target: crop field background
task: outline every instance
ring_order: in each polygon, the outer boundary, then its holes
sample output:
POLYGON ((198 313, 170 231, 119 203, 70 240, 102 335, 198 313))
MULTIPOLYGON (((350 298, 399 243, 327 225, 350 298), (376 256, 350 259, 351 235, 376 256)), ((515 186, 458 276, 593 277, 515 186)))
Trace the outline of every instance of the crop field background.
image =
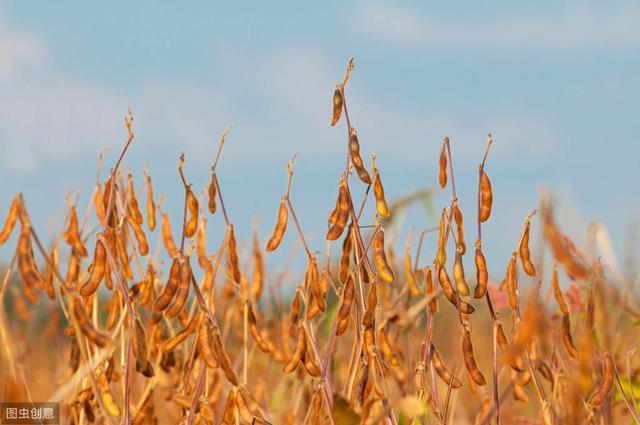
POLYGON ((640 225, 637 104, 640 60, 640 8, 631 3, 517 6, 500 2, 480 6, 330 2, 322 4, 163 6, 145 2, 105 6, 0 2, 0 423, 12 423, 7 404, 59 403, 59 417, 52 422, 34 419, 32 423, 109 424, 640 424, 640 308, 637 284, 640 225))

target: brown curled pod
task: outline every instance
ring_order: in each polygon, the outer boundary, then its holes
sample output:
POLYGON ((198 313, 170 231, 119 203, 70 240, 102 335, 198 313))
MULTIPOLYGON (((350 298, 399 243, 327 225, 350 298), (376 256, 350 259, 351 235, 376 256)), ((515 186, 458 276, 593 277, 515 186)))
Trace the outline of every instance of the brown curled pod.
POLYGON ((314 297, 317 301, 318 306, 319 310, 323 312, 326 311, 327 304, 326 303, 326 297, 328 290, 328 272, 326 269, 321 272, 318 284, 316 288, 316 292, 314 293, 314 297))
POLYGON ((530 220, 528 216, 525 222, 525 226, 521 238, 520 237, 519 253, 522 263, 524 271, 530 276, 535 277, 535 269, 534 265, 531 260, 531 256, 529 246, 530 224, 530 220))
POLYGON ((101 348, 106 346, 110 341, 109 336, 96 330, 83 305, 80 299, 73 296, 70 300, 71 301, 73 314, 81 331, 87 338, 92 343, 101 348))
POLYGON ((94 293, 97 289, 104 276, 106 265, 106 250, 101 240, 97 239, 94 251, 94 258, 90 275, 86 282, 82 286, 79 291, 82 296, 88 296, 94 293))
POLYGON ((130 260, 127 249, 127 246, 124 233, 119 233, 115 235, 116 248, 119 260, 120 265, 122 266, 122 270, 124 274, 127 279, 133 279, 133 271, 130 264, 130 260))
POLYGON ((452 304, 456 305, 457 297, 448 274, 445 267, 438 267, 438 279, 441 287, 445 296, 452 304))
POLYGON ((198 228, 198 233, 196 245, 196 249, 199 267, 205 269, 208 261, 206 253, 206 220, 203 216, 200 221, 200 225, 198 228))
POLYGON ((189 238, 193 237, 196 233, 198 222, 199 204, 197 199, 195 195, 190 188, 187 189, 186 198, 187 208, 189 212, 189 216, 186 223, 185 232, 185 236, 189 238))
POLYGON ((448 237, 447 218, 447 209, 443 208, 440 219, 439 228, 439 234, 437 248, 436 258, 436 262, 440 267, 444 267, 446 264, 447 255, 446 250, 446 246, 448 237))
POLYGON ((388 263, 387 258, 385 253, 384 238, 384 231, 380 225, 378 225, 374 236, 373 246, 374 250, 374 260, 380 277, 383 281, 388 282, 392 282, 395 278, 393 271, 388 263))
POLYGON ((69 213, 69 221, 68 226, 64 233, 64 237, 66 242, 76 251, 79 256, 84 257, 88 256, 88 252, 83 242, 80 234, 76 208, 75 205, 71 205, 69 213))
POLYGON ((350 226, 343 242, 342 249, 341 257, 339 263, 339 268, 338 279, 340 283, 344 284, 349 276, 350 270, 350 256, 353 246, 351 230, 351 226, 350 226))
POLYGON ((215 172, 212 166, 211 172, 211 176, 210 181, 207 188, 208 201, 207 203, 208 209, 211 214, 215 214, 217 209, 216 196, 217 192, 216 187, 216 179, 215 172))
MULTIPOLYGON (((172 351, 175 347, 181 343, 187 338, 195 331, 198 326, 200 322, 201 313, 197 313, 185 327, 181 331, 177 333, 171 338, 163 342, 161 348, 162 352, 167 352, 172 351)), ((202 353, 202 349, 200 352, 202 353)))
POLYGON ((467 286, 462 259, 462 255, 459 246, 456 250, 456 254, 453 269, 453 275, 456 286, 458 293, 464 296, 468 296, 470 293, 468 285, 467 286))
POLYGON ((239 381, 237 376, 232 366, 221 339, 218 327, 213 330, 213 343, 214 351, 216 355, 222 369, 227 379, 232 385, 237 386, 239 385, 239 381))
POLYGON ((131 227, 133 231, 138 246, 138 250, 141 256, 146 256, 149 252, 149 247, 146 236, 142 227, 136 220, 128 216, 127 217, 127 221, 131 227))
POLYGON ((4 244, 8 239, 12 232, 19 214, 21 207, 20 195, 16 195, 13 199, 11 204, 9 210, 8 214, 2 229, 0 232, 0 245, 4 244))
POLYGON ((464 221, 463 214, 459 207, 457 203, 453 207, 453 216, 456 226, 457 242, 457 246, 463 256, 466 252, 466 245, 464 235, 464 221))
POLYGON ((129 214, 140 226, 143 222, 143 217, 140 211, 139 206, 137 201, 134 187, 132 174, 128 173, 127 177, 128 183, 127 187, 128 195, 128 206, 129 214))
POLYGON ((553 267, 552 278, 552 287, 554 292, 554 296, 558 304, 560 310, 564 316, 568 316, 570 312, 568 307, 564 299, 563 294, 560 288, 559 283, 557 267, 557 264, 554 263, 553 267))
POLYGON ((291 301, 288 324, 289 322, 288 328, 289 336, 293 337, 295 334, 300 313, 301 306, 301 302, 300 297, 298 291, 296 291, 291 301))
POLYGON ((474 297, 477 299, 482 298, 485 294, 487 290, 488 284, 488 272, 487 267, 486 260, 481 248, 481 241, 477 239, 474 259, 476 267, 476 271, 477 285, 474 292, 474 297))
POLYGON ((350 200, 348 191, 346 187, 346 182, 343 178, 339 186, 339 194, 336 206, 336 212, 337 210, 335 221, 328 230, 326 238, 329 240, 337 240, 343 233, 349 217, 350 200))
POLYGON ((462 384, 461 384, 460 380, 455 377, 452 377, 451 373, 440 356, 435 346, 432 343, 431 349, 433 365, 438 375, 445 383, 449 384, 454 388, 460 388, 462 384), (453 380, 452 384, 451 382, 452 378, 453 380))
POLYGON ((339 336, 343 334, 346 330, 348 326, 350 317, 351 309, 355 296, 355 283, 352 275, 350 275, 349 278, 343 288, 343 292, 340 306, 337 315, 337 320, 336 335, 339 336))
POLYGON ((93 200, 96 216, 100 224, 104 225, 105 218, 106 214, 105 207, 103 202, 102 191, 100 183, 97 183, 94 190, 94 195, 93 200))
POLYGON ((447 183, 447 165, 448 165, 446 149, 446 145, 448 142, 448 137, 444 139, 441 150, 439 158, 439 183, 441 188, 445 187, 447 183))
POLYGON ((604 363, 602 377, 598 385, 593 394, 589 397, 588 402, 593 406, 600 406, 608 396, 613 388, 614 380, 615 368, 612 357, 610 353, 606 353, 604 360, 604 363))
POLYGON ((356 129, 352 127, 350 131, 349 144, 349 148, 351 161, 360 180, 365 184, 370 185, 372 182, 371 177, 368 172, 364 165, 362 158, 360 154, 360 146, 357 134, 356 129))
MULTIPOLYGON (((38 294, 33 291, 42 286, 43 278, 36 265, 33 257, 33 253, 31 241, 31 228, 29 223, 23 223, 18 243, 17 254, 18 269, 23 285, 24 294, 33 305, 38 301, 38 294)), ((78 259, 73 254, 72 257, 78 259)))
POLYGON ((486 222, 489 218, 491 214, 493 199, 492 185, 488 176, 482 169, 480 177, 480 204, 479 217, 481 222, 486 222))
POLYGON ((136 317, 135 324, 134 338, 132 341, 132 346, 134 354, 136 358, 136 371, 147 377, 153 377, 155 374, 153 367, 148 359, 148 352, 146 340, 146 333, 139 317, 136 317))
POLYGON ((338 84, 335 89, 332 100, 333 109, 332 116, 331 126, 335 126, 339 120, 341 116, 344 102, 342 90, 342 85, 338 84))
POLYGON ((271 252, 278 248, 281 242, 286 231, 288 220, 288 214, 287 201, 286 196, 283 196, 281 200, 278 212, 278 216, 277 221, 273 233, 266 246, 266 251, 271 252))
POLYGON ((570 319, 568 315, 563 315, 562 320, 562 339, 566 349, 570 356, 577 360, 578 356, 578 352, 574 344, 572 336, 571 331, 570 319))
POLYGON ((264 259, 260 248, 260 244, 258 238, 257 232, 254 233, 252 254, 254 261, 254 265, 252 283, 251 292, 252 298, 256 303, 259 302, 262 294, 264 283, 264 259))
POLYGON ((178 252, 178 249, 174 240, 172 234, 169 215, 161 211, 161 216, 162 222, 161 229, 161 233, 164 245, 170 257, 172 258, 176 256, 178 252))
POLYGON ((154 230, 156 226, 156 209, 152 184, 151 177, 147 173, 145 168, 144 173, 147 185, 146 208, 147 220, 147 224, 150 231, 154 230))
POLYGON ((436 291, 434 284, 431 268, 427 265, 423 270, 425 282, 425 294, 431 297, 429 303, 429 307, 432 313, 438 313, 439 309, 436 295, 435 291, 436 291))
POLYGON ((213 335, 207 319, 205 316, 200 316, 197 334, 197 347, 205 363, 210 369, 214 369, 218 368, 219 364, 217 357, 213 350, 213 335))
POLYGON ((113 291, 113 295, 108 303, 108 314, 105 323, 105 328, 108 330, 113 330, 117 322, 119 312, 121 307, 120 296, 120 292, 117 290, 113 291))
POLYGON ((259 423, 254 420, 255 414, 250 408, 244 394, 243 395, 242 387, 238 387, 236 394, 236 404, 237 410, 241 419, 242 419, 243 423, 259 423))
POLYGON ((254 341, 260 350, 268 354, 270 350, 269 346, 261 335, 252 306, 248 304, 248 317, 249 327, 250 333, 254 341))
POLYGON ((388 218, 390 214, 388 206, 386 201, 383 184, 382 185, 380 174, 377 169, 375 165, 375 154, 372 154, 372 165, 374 176, 373 189, 374 187, 374 195, 376 202, 376 208, 378 215, 384 218, 388 218))
POLYGON ((301 360, 303 366, 309 375, 313 377, 319 377, 322 371, 320 366, 316 360, 312 351, 311 350, 311 344, 307 342, 305 347, 305 351, 301 360))
POLYGON ((477 385, 482 386, 486 384, 486 381, 483 375, 480 371, 476 363, 474 356, 470 333, 469 329, 465 329, 464 332, 462 349, 464 362, 466 367, 469 374, 472 379, 477 385))
POLYGON ((181 276, 182 263, 180 258, 177 257, 173 259, 171 269, 170 267, 169 277, 165 286, 162 292, 155 300, 153 304, 153 311, 162 311, 167 308, 167 307, 173 298, 178 288, 181 276))
POLYGON ((375 353, 375 330, 374 317, 375 315, 373 310, 367 309, 367 310, 363 317, 362 322, 364 329, 363 334, 364 348, 364 352, 368 360, 371 355, 375 353))
POLYGON ((297 330, 297 334, 296 345, 294 350, 290 358, 284 366, 283 368, 283 372, 290 373, 294 371, 298 365, 302 358, 306 349, 306 333, 303 326, 299 326, 297 330))
POLYGON ((508 295, 510 305, 513 310, 517 310, 519 306, 518 285, 518 272, 517 261, 515 252, 513 252, 507 268, 506 275, 506 288, 508 295))
POLYGON ((50 300, 55 300, 55 289, 53 281, 54 277, 54 270, 58 270, 58 259, 57 248, 53 247, 51 253, 48 258, 50 258, 45 263, 45 268, 43 276, 43 285, 45 289, 50 300))
POLYGON ((180 268, 180 274, 178 288, 172 303, 166 311, 166 316, 171 318, 176 316, 182 312, 187 302, 190 288, 192 271, 189 260, 188 258, 183 258, 180 268))
POLYGON ((502 324, 498 322, 496 330, 496 337, 497 343, 503 355, 513 370, 523 372, 526 370, 521 356, 511 352, 509 348, 507 338, 503 328, 502 324))
POLYGON ((241 279, 237 249, 237 244, 235 236, 234 229, 233 225, 229 224, 228 229, 229 235, 227 245, 227 255, 233 278, 236 283, 240 283, 241 279))

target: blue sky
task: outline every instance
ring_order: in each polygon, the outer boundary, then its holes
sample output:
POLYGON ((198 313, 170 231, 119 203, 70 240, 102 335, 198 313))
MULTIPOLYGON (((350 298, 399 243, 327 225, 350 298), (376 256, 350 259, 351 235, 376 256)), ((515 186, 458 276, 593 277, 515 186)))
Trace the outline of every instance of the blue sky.
MULTIPOLYGON (((620 254, 630 220, 638 222, 640 167, 638 101, 640 89, 640 4, 631 2, 377 2, 220 2, 160 3, 152 1, 96 3, 4 1, 0 5, 0 207, 3 218, 14 192, 23 191, 37 226, 44 235, 58 231, 65 212, 64 195, 71 190, 79 192, 82 207, 90 196, 99 148, 110 146, 106 164, 113 163, 126 135, 121 120, 129 106, 134 110, 136 139, 124 166, 134 170, 137 184, 142 181, 141 168, 149 161, 157 192, 165 194, 169 211, 178 212, 182 196, 176 170, 179 152, 186 152, 188 178, 201 188, 206 184, 219 133, 227 126, 233 125, 218 171, 232 219, 245 238, 255 213, 260 215, 262 240, 270 231, 286 181, 285 166, 290 155, 298 153, 293 202, 315 250, 325 250, 322 238, 344 160, 345 129, 329 127, 331 93, 350 55, 357 61, 348 90, 350 112, 366 156, 375 151, 389 198, 437 184, 436 167, 442 136, 450 136, 462 208, 469 218, 473 215, 477 165, 490 131, 495 142, 487 167, 495 185, 494 217, 485 228, 485 247, 495 269, 502 270, 527 212, 536 206, 540 187, 548 186, 558 198, 562 224, 577 241, 584 241, 586 225, 597 219, 609 229, 616 251, 620 254)), ((408 213, 404 228, 425 229, 434 223, 418 206, 408 213)), ((218 217, 210 219, 210 250, 221 235, 222 225, 218 217)), ((269 259, 275 266, 285 263, 283 254, 269 259)), ((296 245, 291 231, 283 252, 296 245)), ((439 206, 448 200, 448 192, 436 196, 439 206)), ((13 248, 1 247, 0 257, 7 258, 13 248)))

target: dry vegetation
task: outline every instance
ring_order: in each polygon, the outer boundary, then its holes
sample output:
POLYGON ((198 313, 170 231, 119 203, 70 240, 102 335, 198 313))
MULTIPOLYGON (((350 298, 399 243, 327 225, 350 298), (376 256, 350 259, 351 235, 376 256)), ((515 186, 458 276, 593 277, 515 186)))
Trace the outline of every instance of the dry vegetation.
POLYGON ((548 196, 524 220, 522 235, 514 235, 514 249, 503 276, 497 266, 487 268, 482 243, 482 223, 491 219, 493 192, 485 164, 492 143, 490 135, 484 156, 479 151, 478 188, 477 215, 465 221, 456 194, 449 138, 444 139, 437 164, 439 185, 451 191, 451 203, 442 209, 439 227, 408 236, 404 252, 395 253, 384 233, 394 213, 394 205, 388 205, 374 154, 368 168, 355 130, 349 120, 345 91, 354 62, 349 61, 343 82, 335 87, 331 125, 346 123, 348 149, 344 174, 339 179, 337 200, 328 218, 326 256, 318 257, 319 246, 308 246, 291 201, 294 159, 288 163, 288 184, 279 203, 277 221, 265 247, 255 230, 246 255, 241 256, 216 171, 227 131, 222 134, 208 184, 198 198, 184 173, 184 155, 179 160, 178 175, 185 187, 184 214, 171 220, 182 223, 178 232, 172 231, 169 217, 156 202, 148 169, 137 192, 132 175, 119 172, 119 164, 134 140, 131 113, 125 119, 128 141, 104 183, 98 180, 83 217, 78 218, 77 199, 67 199, 69 209, 62 236, 46 248, 31 225, 26 197, 16 194, 0 236, 0 244, 16 234, 17 251, 2 278, 0 310, 2 401, 61 401, 64 423, 349 424, 491 424, 618 424, 638 421, 637 395, 640 365, 634 355, 639 313, 633 290, 635 275, 622 278, 599 263, 598 237, 593 246, 581 251, 557 226, 548 196), (309 265, 285 300, 265 290, 284 274, 264 268, 264 256, 278 249, 284 237, 299 238, 309 265), (206 216, 227 228, 213 253, 207 249, 206 216), (148 239, 156 233, 170 260, 164 270, 148 239), (374 223, 359 222, 364 209, 376 210, 374 223), (529 239, 534 228, 541 237, 532 256, 529 239), (425 262, 423 245, 429 245, 436 259, 425 262), (475 244, 464 227, 478 232, 475 244), (341 254, 332 260, 330 248, 341 254))

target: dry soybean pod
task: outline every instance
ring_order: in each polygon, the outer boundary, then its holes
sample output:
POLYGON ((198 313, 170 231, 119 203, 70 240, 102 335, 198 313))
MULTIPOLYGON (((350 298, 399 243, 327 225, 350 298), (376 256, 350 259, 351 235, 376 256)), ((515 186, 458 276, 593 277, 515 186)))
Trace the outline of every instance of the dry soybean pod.
POLYGON ((210 181, 208 185, 207 191, 208 197, 208 204, 207 202, 208 209, 211 214, 215 214, 217 209, 216 198, 216 186, 215 182, 216 180, 214 168, 212 166, 211 171, 211 176, 210 181))
POLYGON ((161 229, 161 233, 164 245, 170 257, 174 257, 178 254, 178 249, 174 240, 172 234, 169 215, 165 213, 161 210, 160 212, 162 221, 161 229))
POLYGON ((186 224, 185 231, 185 237, 190 238, 196 234, 198 222, 199 204, 197 199, 195 195, 189 187, 188 187, 186 195, 186 200, 187 206, 189 213, 189 217, 186 224))
POLYGON ((484 169, 481 171, 480 182, 480 206, 479 217, 481 222, 486 222, 489 218, 491 214, 493 199, 492 185, 489 178, 484 169))
POLYGON ((286 195, 281 198, 276 225, 275 225, 273 233, 266 246, 266 251, 271 252, 278 248, 286 231, 288 219, 288 209, 286 203, 286 195))
POLYGON ((227 253, 230 266, 233 278, 236 283, 240 283, 241 277, 237 249, 237 244, 234 231, 234 228, 232 224, 228 224, 228 229, 229 237, 227 247, 227 253))
POLYGON ((237 396, 235 388, 232 388, 229 393, 229 394, 225 403, 225 407, 223 412, 222 425, 235 425, 239 424, 239 415, 237 407, 236 398, 237 396))
POLYGON ((76 209, 75 205, 71 205, 69 215, 69 223, 67 228, 64 233, 64 237, 67 243, 75 249, 79 256, 84 257, 88 256, 88 252, 82 240, 79 230, 79 226, 76 209))
POLYGON ((129 215, 141 226, 143 222, 143 217, 140 211, 138 203, 135 195, 135 191, 133 181, 133 176, 129 172, 127 176, 128 184, 127 183, 129 215))
POLYGON ((102 333, 95 329, 91 320, 87 314, 80 299, 73 296, 70 300, 72 304, 72 311, 81 331, 87 338, 90 341, 98 347, 105 347, 110 341, 110 337, 102 333))
POLYGON ((332 102, 333 108, 331 126, 335 126, 341 117, 343 106, 344 101, 342 91, 342 84, 337 84, 333 95, 332 102))
POLYGON ((97 238, 94 253, 94 258, 90 275, 87 281, 82 286, 79 291, 82 296, 88 296, 94 293, 97 289, 104 276, 106 267, 106 250, 101 240, 97 238))
POLYGON ((331 241, 339 238, 343 233, 349 217, 350 200, 348 191, 346 187, 346 180, 342 177, 339 187, 339 193, 335 211, 337 211, 335 221, 328 230, 326 238, 331 241))
POLYGON ((16 221, 20 211, 20 206, 21 204, 19 195, 16 195, 13 199, 11 204, 9 210, 8 214, 2 229, 0 232, 0 245, 4 244, 8 239, 12 231, 15 226, 16 221))
POLYGON ((124 233, 120 232, 115 234, 116 249, 124 274, 127 279, 133 279, 133 270, 131 269, 130 260, 127 250, 127 246, 124 233))
POLYGON ((261 351, 268 354, 270 351, 269 346, 264 339, 260 333, 257 323, 256 318, 251 305, 248 305, 248 315, 249 327, 250 333, 256 344, 261 351))
POLYGON ((439 234, 438 241, 436 258, 436 262, 440 267, 444 267, 446 263, 447 256, 446 249, 446 245, 448 237, 447 230, 447 209, 443 208, 440 219, 439 228, 439 234))
POLYGON ((612 357, 610 353, 606 353, 604 363, 602 377, 594 393, 589 397, 588 402, 593 406, 598 406, 603 403, 613 388, 614 380, 614 366, 612 357))
POLYGON ((517 371, 524 372, 525 368, 521 357, 515 354, 510 352, 507 339, 502 324, 498 322, 497 325, 497 332, 496 337, 498 345, 503 354, 509 362, 511 368, 517 371))
POLYGON ((373 242, 374 248, 374 258, 378 273, 381 279, 386 282, 392 282, 395 278, 394 274, 391 268, 388 263, 385 252, 384 239, 384 231, 380 224, 376 223, 376 229, 373 242))
POLYGON ((341 303, 337 315, 337 320, 336 335, 339 336, 343 334, 346 330, 348 326, 350 317, 351 309, 355 296, 355 285, 352 273, 343 288, 343 293, 341 303))
POLYGON ((152 183, 151 178, 148 174, 145 168, 144 173, 147 185, 146 207, 147 221, 148 227, 150 231, 154 230, 156 226, 156 210, 153 191, 152 183))
POLYGON ((462 347, 464 363, 471 378, 477 385, 482 386, 486 384, 486 381, 483 375, 477 366, 474 356, 470 333, 469 329, 465 328, 464 330, 463 343, 462 347))
POLYGON ((172 299, 178 288, 181 275, 182 264, 180 259, 177 257, 173 259, 171 269, 170 267, 169 277, 165 286, 162 292, 155 300, 153 304, 153 311, 163 311, 168 306, 172 299))
POLYGON ((161 349, 164 352, 168 352, 174 349, 178 345, 182 342, 191 334, 195 331, 198 326, 200 319, 201 313, 197 313, 185 327, 173 337, 167 340, 162 344, 161 349))
POLYGON ((254 261, 253 277, 251 290, 252 298, 255 302, 259 302, 261 297, 264 284, 264 259, 260 247, 257 231, 254 232, 252 253, 254 261))
POLYGON ((446 145, 449 138, 445 138, 443 141, 441 151, 439 158, 439 175, 438 173, 439 184, 441 188, 445 187, 447 183, 447 163, 448 165, 446 150, 446 145))
POLYGON ((433 365, 437 373, 443 381, 452 386, 452 388, 460 388, 461 384, 460 380, 452 376, 449 370, 441 358, 435 346, 432 343, 431 348, 433 365), (452 378, 453 382, 451 383, 452 378))
POLYGON ((96 377, 101 394, 100 394, 108 410, 110 415, 116 417, 120 416, 121 412, 118 406, 115 401, 108 382, 107 377, 102 368, 98 367, 95 371, 96 377))
POLYGON ((350 130, 349 145, 350 155, 351 161, 353 165, 360 180, 365 184, 370 185, 372 182, 371 177, 368 172, 363 163, 362 158, 360 154, 360 146, 356 129, 352 127, 350 130))
POLYGON ((530 218, 536 211, 534 210, 525 220, 524 228, 520 239, 519 252, 523 267, 524 271, 530 276, 535 276, 535 269, 534 265, 531 260, 531 256, 529 247, 530 229, 530 218))
POLYGON ((198 234, 196 244, 196 250, 198 261, 199 266, 204 269, 206 266, 208 261, 206 253, 206 220, 204 216, 200 219, 200 225, 197 230, 198 234))
POLYGON ((301 302, 300 297, 298 291, 296 291, 291 301, 288 324, 289 322, 288 328, 289 336, 292 337, 295 335, 297 325, 301 307, 301 302))
POLYGON ((234 370, 232 366, 221 339, 220 333, 217 327, 213 331, 213 347, 220 365, 228 381, 234 386, 238 386, 239 382, 237 375, 234 370))
POLYGON ((517 310, 519 306, 518 287, 518 272, 516 252, 514 251, 511 256, 507 269, 506 276, 506 287, 508 295, 510 305, 513 310, 517 310))
POLYGON ((475 253, 474 259, 476 267, 476 271, 477 285, 474 292, 474 297, 477 299, 482 298, 485 294, 487 290, 488 282, 488 273, 486 261, 485 257, 482 251, 481 244, 481 240, 476 240, 476 244, 475 253))
POLYGON ((462 256, 466 253, 466 245, 464 235, 464 221, 463 214, 456 201, 453 207, 453 215, 454 221, 456 225, 457 237, 457 244, 461 251, 462 256))
POLYGON ((560 288, 557 268, 557 264, 554 263, 553 267, 552 276, 552 285, 554 293, 554 296, 558 304, 560 310, 564 316, 569 316, 569 309, 564 299, 564 297, 560 288))
POLYGON ((170 318, 175 317, 183 311, 188 298, 191 281, 191 275, 192 271, 188 257, 183 257, 180 269, 179 285, 172 303, 166 312, 166 316, 170 318))
POLYGON ((298 364, 301 360, 304 354, 306 347, 306 333, 303 326, 299 326, 297 332, 296 345, 291 357, 283 367, 283 372, 288 373, 293 372, 296 368, 298 364))
POLYGON ((375 164, 376 154, 373 152, 371 156, 372 160, 372 166, 374 177, 373 188, 374 186, 374 194, 376 201, 376 208, 377 212, 381 217, 385 218, 389 218, 389 211, 387 203, 385 197, 384 188, 381 181, 380 174, 377 169, 375 164))
POLYGON ((432 272, 430 267, 426 266, 423 270, 425 281, 425 295, 433 295, 432 299, 429 302, 429 307, 432 313, 438 313, 439 309, 437 299, 435 295, 435 289, 432 272))
POLYGON ((212 332, 209 326, 209 323, 205 316, 201 316, 197 335, 197 347, 207 367, 215 370, 219 365, 218 359, 212 349, 212 332))
POLYGON ((142 227, 136 220, 129 216, 127 216, 127 221, 132 229, 137 242, 138 248, 140 255, 144 256, 149 253, 149 247, 146 236, 142 227))
POLYGON ((578 357, 578 352, 574 344, 573 339, 571 333, 571 328, 569 315, 563 315, 562 320, 562 339, 566 349, 570 356, 577 360, 578 357))
POLYGON ((466 282, 463 264, 462 261, 462 255, 461 250, 459 244, 456 250, 456 254, 453 269, 453 275, 456 286, 458 293, 464 296, 468 296, 470 293, 469 288, 466 282))
POLYGON ((350 225, 347 233, 343 242, 341 255, 339 263, 339 269, 338 278, 340 283, 344 284, 347 280, 350 270, 350 257, 353 244, 351 230, 351 226, 350 225))

